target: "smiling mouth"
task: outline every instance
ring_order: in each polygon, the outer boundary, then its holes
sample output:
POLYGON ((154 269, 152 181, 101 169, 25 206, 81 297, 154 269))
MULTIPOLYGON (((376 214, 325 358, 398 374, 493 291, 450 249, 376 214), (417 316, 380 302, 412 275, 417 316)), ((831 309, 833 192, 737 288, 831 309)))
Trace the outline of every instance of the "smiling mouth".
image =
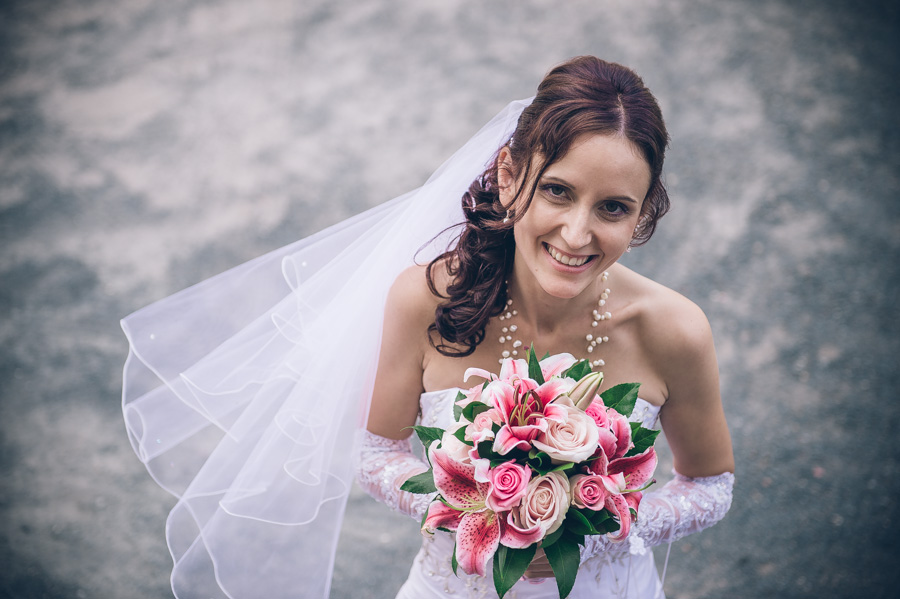
POLYGON ((572 256, 564 254, 549 244, 545 243, 544 245, 551 257, 561 264, 573 267, 579 267, 591 260, 594 256, 572 256))

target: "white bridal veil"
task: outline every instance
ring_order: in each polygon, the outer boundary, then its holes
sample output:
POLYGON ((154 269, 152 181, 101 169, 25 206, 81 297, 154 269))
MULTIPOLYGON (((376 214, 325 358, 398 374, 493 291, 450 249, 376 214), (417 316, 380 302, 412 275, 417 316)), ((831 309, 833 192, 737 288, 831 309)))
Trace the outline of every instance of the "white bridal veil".
POLYGON ((356 432, 366 420, 380 341, 384 300, 396 274, 415 261, 428 261, 445 248, 452 234, 441 232, 462 220, 460 197, 511 135, 526 101, 512 102, 448 160, 421 188, 318 233, 235 268, 135 312, 121 322, 131 346, 124 373, 123 409, 130 442, 156 482, 179 499, 168 518, 165 535, 174 560, 172 586, 177 598, 327 598, 337 538, 353 474, 356 432))

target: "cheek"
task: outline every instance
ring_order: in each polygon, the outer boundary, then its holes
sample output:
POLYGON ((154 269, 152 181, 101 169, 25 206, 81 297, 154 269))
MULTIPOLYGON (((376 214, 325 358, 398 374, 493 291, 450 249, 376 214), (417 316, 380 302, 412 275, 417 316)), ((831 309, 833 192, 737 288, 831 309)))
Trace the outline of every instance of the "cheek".
POLYGON ((526 214, 515 224, 514 233, 514 238, 517 245, 533 243, 539 237, 547 235, 554 230, 557 225, 556 218, 552 210, 548 210, 538 205, 540 203, 533 201, 526 214))
POLYGON ((636 219, 628 219, 600 229, 597 236, 601 241, 605 239, 607 243, 611 245, 627 247, 634 235, 634 230, 637 225, 636 219))

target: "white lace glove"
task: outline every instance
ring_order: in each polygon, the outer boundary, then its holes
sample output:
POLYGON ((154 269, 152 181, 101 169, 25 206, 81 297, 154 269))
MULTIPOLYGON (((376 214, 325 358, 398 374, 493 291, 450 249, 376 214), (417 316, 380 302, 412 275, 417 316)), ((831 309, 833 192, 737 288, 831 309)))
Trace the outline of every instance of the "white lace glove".
POLYGON ((421 519, 436 494, 422 495, 401 491, 400 486, 410 477, 428 470, 428 465, 412 453, 412 447, 408 438, 403 440, 391 440, 364 430, 360 434, 360 453, 357 465, 356 478, 361 487, 372 497, 394 509, 417 519, 421 519))
POLYGON ((639 506, 637 520, 624 542, 612 542, 604 535, 591 535, 586 537, 581 560, 604 553, 616 555, 646 553, 649 548, 665 543, 669 543, 712 526, 724 517, 731 505, 734 480, 734 475, 728 472, 710 477, 690 478, 675 472, 675 477, 658 491, 645 494, 639 506))

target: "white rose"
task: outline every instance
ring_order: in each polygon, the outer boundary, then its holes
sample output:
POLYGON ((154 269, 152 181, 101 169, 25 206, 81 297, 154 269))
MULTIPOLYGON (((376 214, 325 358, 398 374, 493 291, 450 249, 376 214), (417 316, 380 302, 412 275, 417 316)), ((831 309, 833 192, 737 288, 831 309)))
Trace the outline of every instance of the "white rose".
POLYGON ((543 537, 557 530, 564 520, 571 501, 570 487, 568 479, 565 475, 558 472, 551 472, 544 476, 533 478, 529 481, 525 494, 520 504, 512 508, 509 513, 510 524, 521 530, 527 530, 537 525, 543 530, 543 537))
POLYGON ((559 422, 548 418, 548 427, 546 431, 538 435, 532 443, 534 447, 547 453, 555 464, 570 462, 579 463, 591 457, 597 449, 599 436, 596 421, 581 410, 573 407, 564 406, 567 418, 563 421, 559 422))
MULTIPOLYGON (((450 430, 444 432, 441 439, 441 447, 455 461, 465 464, 472 464, 472 460, 469 453, 472 447, 462 442, 452 434, 456 431, 450 430)), ((464 423, 461 427, 465 427, 464 423)))

